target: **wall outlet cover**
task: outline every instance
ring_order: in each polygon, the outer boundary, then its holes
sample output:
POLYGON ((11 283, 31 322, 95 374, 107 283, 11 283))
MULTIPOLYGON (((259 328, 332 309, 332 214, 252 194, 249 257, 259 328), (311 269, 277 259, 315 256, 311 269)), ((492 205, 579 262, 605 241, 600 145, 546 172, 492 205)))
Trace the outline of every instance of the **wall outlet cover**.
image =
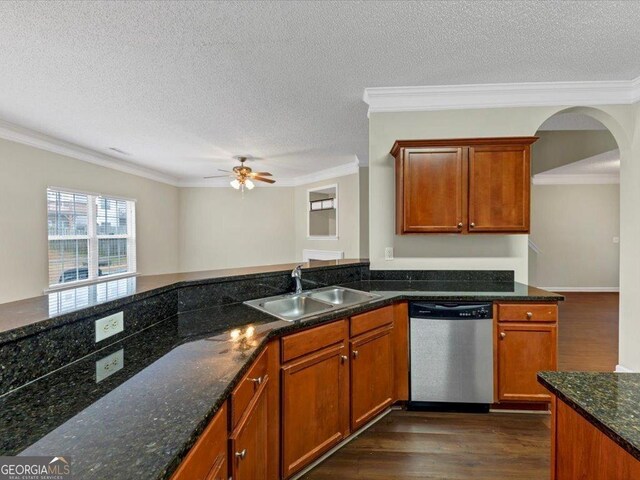
POLYGON ((385 250, 385 260, 393 260, 394 256, 393 251, 393 247, 386 247, 385 250))
POLYGON ((120 370, 124 367, 124 350, 121 349, 97 361, 96 362, 96 383, 100 382, 120 370))
POLYGON ((95 321, 95 343, 99 342, 114 335, 123 331, 124 329, 124 319, 123 312, 119 312, 95 321))

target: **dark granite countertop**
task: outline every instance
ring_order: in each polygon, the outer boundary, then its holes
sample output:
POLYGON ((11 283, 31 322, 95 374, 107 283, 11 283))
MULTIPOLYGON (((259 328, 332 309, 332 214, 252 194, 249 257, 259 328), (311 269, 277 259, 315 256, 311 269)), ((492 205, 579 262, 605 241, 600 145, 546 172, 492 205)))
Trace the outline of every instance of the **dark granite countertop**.
POLYGON ((564 297, 558 294, 517 282, 454 282, 411 280, 370 280, 350 283, 343 285, 354 289, 394 296, 396 300, 464 301, 563 301, 564 297))
POLYGON ((223 269, 193 272, 152 275, 106 280, 98 283, 64 290, 56 291, 36 297, 0 304, 0 341, 20 338, 61 325, 74 322, 81 318, 101 313, 154 295, 181 287, 246 278, 256 279, 279 272, 289 272, 297 265, 303 265, 304 271, 369 264, 368 259, 344 259, 342 260, 301 262, 297 263, 223 269))
POLYGON ((640 373, 602 373, 580 372, 539 372, 538 377, 539 382, 589 421, 640 461, 640 373))
POLYGON ((390 304, 399 300, 476 300, 559 301, 561 296, 515 283, 490 284, 394 280, 350 283, 346 286, 377 293, 379 297, 360 306, 335 310, 309 319, 295 322, 280 321, 243 304, 234 304, 182 313, 133 335, 10 392, 0 397, 0 455, 70 455, 76 479, 155 479, 168 478, 195 442, 210 420, 269 339, 304 328, 390 304), (121 351, 125 367, 99 382, 96 378, 96 361, 121 351), (239 330, 240 335, 230 335, 233 330, 239 330))

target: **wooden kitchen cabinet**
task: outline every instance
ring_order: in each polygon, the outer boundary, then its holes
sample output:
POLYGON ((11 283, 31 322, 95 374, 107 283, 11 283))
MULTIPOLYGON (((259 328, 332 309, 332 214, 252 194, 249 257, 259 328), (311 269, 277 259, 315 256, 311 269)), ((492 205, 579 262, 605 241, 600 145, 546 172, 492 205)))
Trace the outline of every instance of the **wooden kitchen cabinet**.
POLYGON ((520 144, 516 145, 481 145, 469 147, 469 165, 468 223, 470 232, 487 232, 528 233, 530 221, 530 144, 520 144))
POLYGON ((227 449, 227 440, 228 436, 227 423, 228 411, 226 401, 216 414, 174 474, 171 480, 227 480, 228 476, 227 449))
POLYGON ((282 339, 282 350, 283 358, 295 358, 282 366, 281 382, 282 448, 282 478, 288 478, 341 441, 349 435, 349 362, 347 341, 348 337, 348 322, 344 320, 291 335, 282 339))
POLYGON ((614 479, 619 480, 634 480, 640 478, 640 461, 634 457, 596 427, 579 413, 563 401, 553 396, 552 424, 551 439, 552 446, 551 465, 551 480, 573 480, 577 479, 602 480, 614 479))
POLYGON ((266 373, 264 378, 248 406, 230 437, 231 459, 231 471, 233 480, 252 480, 260 478, 268 478, 269 443, 268 438, 268 393, 269 377, 266 373))
POLYGON ((423 233, 528 233, 530 221, 530 147, 537 137, 507 137, 502 138, 449 139, 445 140, 398 140, 390 152, 395 158, 396 182, 396 234, 423 233))
POLYGON ((393 382, 394 359, 393 344, 393 324, 372 331, 358 336, 350 340, 351 362, 351 429, 355 431, 392 404, 394 387, 393 382))
POLYGON ((497 328, 498 334, 497 342, 498 400, 502 402, 550 402, 551 398, 548 391, 538 383, 536 375, 538 371, 551 371, 557 369, 557 326, 554 324, 532 323, 499 323, 497 328))

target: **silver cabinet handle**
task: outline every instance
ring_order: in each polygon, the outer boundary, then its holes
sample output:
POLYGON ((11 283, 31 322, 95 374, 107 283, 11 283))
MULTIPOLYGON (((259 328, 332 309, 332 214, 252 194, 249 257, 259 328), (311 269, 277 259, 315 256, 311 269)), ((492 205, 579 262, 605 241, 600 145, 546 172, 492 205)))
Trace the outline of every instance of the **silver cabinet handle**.
POLYGON ((260 376, 256 378, 249 378, 246 380, 256 383, 257 385, 261 385, 263 381, 263 377, 261 376, 260 376))
POLYGON ((470 225, 471 228, 475 227, 475 223, 473 222, 471 222, 470 225))
POLYGON ((461 222, 459 223, 458 223, 457 227, 459 228, 463 228, 463 223, 461 222))
POLYGON ((344 364, 348 359, 349 358, 345 355, 342 355, 340 356, 341 362, 342 363, 344 364))
POLYGON ((501 332, 500 334, 500 338, 503 339, 506 337, 506 333, 505 332, 501 332))
POLYGON ((247 451, 248 450, 244 449, 243 450, 239 452, 235 452, 235 457, 241 460, 245 458, 246 456, 247 451))
POLYGON ((357 359, 359 355, 359 352, 356 350, 355 349, 352 353, 354 359, 357 359))
POLYGON ((526 315, 527 319, 531 319, 533 317, 533 313, 531 312, 526 312, 526 315))

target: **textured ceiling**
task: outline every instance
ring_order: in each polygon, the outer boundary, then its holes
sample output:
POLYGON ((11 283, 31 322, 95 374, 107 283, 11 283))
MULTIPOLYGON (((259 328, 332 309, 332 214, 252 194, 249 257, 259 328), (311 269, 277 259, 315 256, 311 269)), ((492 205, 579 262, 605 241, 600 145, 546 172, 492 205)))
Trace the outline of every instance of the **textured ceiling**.
POLYGON ((354 154, 367 159, 367 107, 361 100, 364 87, 542 81, 629 80, 639 75, 640 2, 281 2, 36 2, 0 2, 0 118, 92 149, 118 156, 107 148, 116 147, 132 155, 119 157, 181 178, 198 177, 232 165, 231 155, 246 153, 265 158, 253 165, 282 176, 295 176, 354 161, 354 154))

